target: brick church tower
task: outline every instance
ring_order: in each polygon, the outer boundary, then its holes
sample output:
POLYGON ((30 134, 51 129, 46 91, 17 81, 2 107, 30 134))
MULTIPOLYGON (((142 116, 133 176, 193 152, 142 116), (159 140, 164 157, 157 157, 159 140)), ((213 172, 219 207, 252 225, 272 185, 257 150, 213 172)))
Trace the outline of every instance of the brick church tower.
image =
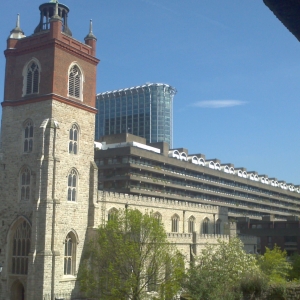
POLYGON ((16 28, 12 30, 7 41, 4 100, 2 104, 2 148, 0 152, 0 271, 0 299, 27 300, 53 300, 57 298, 69 299, 78 297, 76 277, 88 228, 93 226, 91 216, 97 193, 96 170, 94 163, 94 134, 96 82, 96 68, 99 61, 95 56, 96 48, 96 39, 92 32, 92 23, 84 44, 74 39, 68 25, 69 7, 52 0, 39 6, 40 20, 33 34, 26 37, 20 27, 19 16, 16 28))

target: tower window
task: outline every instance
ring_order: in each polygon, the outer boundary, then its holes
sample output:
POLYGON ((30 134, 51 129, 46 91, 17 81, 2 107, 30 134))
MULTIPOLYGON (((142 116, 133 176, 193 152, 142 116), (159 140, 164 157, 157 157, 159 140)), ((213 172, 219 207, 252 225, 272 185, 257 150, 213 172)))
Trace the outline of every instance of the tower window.
POLYGON ((33 148, 33 125, 32 121, 29 121, 25 123, 24 130, 24 146, 23 151, 27 153, 32 152, 33 148))
POLYGON ((76 247, 76 241, 75 237, 73 233, 69 233, 66 238, 65 240, 64 263, 64 275, 75 275, 75 267, 76 247))
POLYGON ((30 175, 31 177, 30 170, 27 168, 26 168, 21 172, 20 179, 21 193, 20 200, 23 201, 28 201, 30 198, 30 175))
POLYGON ((76 201, 76 197, 77 179, 77 174, 75 170, 74 169, 69 173, 68 178, 68 201, 76 201))
POLYGON ((69 153, 76 154, 78 153, 78 135, 79 131, 77 125, 73 124, 70 130, 69 135, 69 153))
POLYGON ((25 94, 27 95, 37 93, 39 92, 39 76, 40 72, 38 64, 34 61, 28 64, 26 75, 26 90, 25 94))
POLYGON ((13 237, 12 246, 12 274, 19 274, 24 275, 28 273, 28 255, 30 251, 31 229, 29 224, 24 220, 17 228, 13 237))
POLYGON ((78 66, 77 65, 73 65, 75 66, 72 66, 69 72, 69 96, 70 96, 81 99, 81 87, 82 75, 80 70, 78 66))

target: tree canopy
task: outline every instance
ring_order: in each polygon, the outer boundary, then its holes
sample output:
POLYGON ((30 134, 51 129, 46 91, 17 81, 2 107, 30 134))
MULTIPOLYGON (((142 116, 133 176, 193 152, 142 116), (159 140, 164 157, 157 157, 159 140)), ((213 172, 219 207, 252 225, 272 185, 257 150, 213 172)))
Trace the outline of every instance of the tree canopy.
POLYGON ((239 289, 240 282, 245 278, 256 278, 262 276, 254 256, 246 253, 243 249, 243 244, 238 238, 233 238, 228 241, 218 240, 218 245, 206 245, 189 270, 185 286, 188 293, 193 299, 205 299, 209 300, 226 299, 236 299, 236 293, 240 293, 239 289))
POLYGON ((130 299, 134 300, 145 299, 152 293, 161 299, 170 299, 179 291, 181 284, 181 279, 184 273, 184 263, 183 256, 179 253, 174 245, 168 242, 165 230, 162 224, 150 213, 143 214, 137 210, 126 209, 115 213, 105 226, 99 227, 94 238, 89 244, 79 274, 79 278, 81 289, 88 296, 97 299, 130 299))
POLYGON ((285 282, 288 277, 290 272, 292 268, 291 264, 287 261, 287 255, 286 251, 282 251, 276 244, 273 249, 268 249, 270 248, 266 247, 266 251, 263 256, 258 257, 258 262, 261 269, 267 276, 271 282, 285 282))

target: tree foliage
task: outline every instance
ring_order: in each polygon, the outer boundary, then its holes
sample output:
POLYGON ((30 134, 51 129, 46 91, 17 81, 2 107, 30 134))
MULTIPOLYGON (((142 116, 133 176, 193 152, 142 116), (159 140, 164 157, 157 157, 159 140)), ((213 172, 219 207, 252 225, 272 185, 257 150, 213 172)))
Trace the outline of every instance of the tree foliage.
MULTIPOLYGON (((219 240, 217 245, 206 245, 199 256, 189 270, 185 284, 185 287, 192 299, 204 299, 208 300, 213 299, 236 299, 241 292, 240 288, 240 284, 243 278, 255 278, 256 283, 258 278, 262 278, 261 274, 254 256, 246 253, 243 249, 243 244, 239 239, 235 238, 228 242, 219 240)), ((251 288, 247 285, 247 289, 251 290, 251 288)))
POLYGON ((266 251, 264 255, 259 257, 258 256, 258 261, 260 268, 264 274, 268 277, 271 283, 273 282, 276 283, 276 282, 280 283, 280 282, 284 283, 288 277, 289 273, 292 268, 290 263, 287 260, 287 255, 286 251, 282 251, 276 244, 273 249, 270 249, 266 247, 266 251))
POLYGON ((109 220, 105 226, 101 226, 97 231, 95 238, 90 242, 79 274, 79 278, 81 289, 86 295, 95 299, 131 299, 135 300, 147 298, 147 292, 152 291, 157 292, 157 296, 161 299, 171 299, 174 294, 180 289, 181 283, 181 279, 184 273, 184 263, 182 255, 177 251, 174 245, 170 244, 167 240, 166 233, 162 224, 149 213, 142 214, 137 210, 126 209, 115 214, 113 218, 109 220))
POLYGON ((300 256, 297 252, 290 257, 292 267, 290 271, 289 272, 289 279, 292 280, 300 280, 300 256))

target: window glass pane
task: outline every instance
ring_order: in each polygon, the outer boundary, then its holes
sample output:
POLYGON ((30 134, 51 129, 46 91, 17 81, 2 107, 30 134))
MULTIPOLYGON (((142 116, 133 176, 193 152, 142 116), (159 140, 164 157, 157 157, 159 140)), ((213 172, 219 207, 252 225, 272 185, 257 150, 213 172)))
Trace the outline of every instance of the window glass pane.
POLYGON ((69 137, 71 141, 72 139, 73 141, 73 129, 70 129, 69 137))

